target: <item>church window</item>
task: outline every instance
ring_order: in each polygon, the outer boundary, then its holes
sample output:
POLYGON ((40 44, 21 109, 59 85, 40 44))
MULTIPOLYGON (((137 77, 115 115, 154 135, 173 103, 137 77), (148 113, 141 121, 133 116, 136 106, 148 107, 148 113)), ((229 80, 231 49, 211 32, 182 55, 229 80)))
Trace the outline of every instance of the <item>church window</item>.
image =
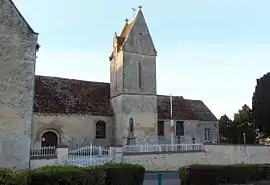
POLYGON ((103 121, 97 121, 96 126, 96 139, 105 139, 106 137, 106 123, 103 121))
POLYGON ((158 121, 158 136, 164 136, 164 121, 158 121))
POLYGON ((139 80, 138 78, 139 82, 139 88, 142 88, 142 67, 140 62, 139 64, 139 80))
POLYGON ((176 121, 176 136, 184 136, 184 122, 182 121, 176 121))
POLYGON ((205 138, 205 143, 212 143, 212 132, 210 128, 205 128, 205 134, 204 132, 205 138))

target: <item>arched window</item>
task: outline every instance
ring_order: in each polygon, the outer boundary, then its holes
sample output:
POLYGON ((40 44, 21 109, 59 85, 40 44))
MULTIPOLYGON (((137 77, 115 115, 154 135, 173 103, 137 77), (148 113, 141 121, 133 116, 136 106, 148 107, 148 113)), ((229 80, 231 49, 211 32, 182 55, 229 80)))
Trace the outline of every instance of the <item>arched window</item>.
POLYGON ((44 147, 56 147, 58 144, 58 137, 56 133, 52 131, 49 131, 45 132, 43 135, 42 133, 42 137, 41 146, 44 147))
POLYGON ((106 123, 103 121, 97 121, 96 124, 96 139, 105 139, 106 137, 106 123))

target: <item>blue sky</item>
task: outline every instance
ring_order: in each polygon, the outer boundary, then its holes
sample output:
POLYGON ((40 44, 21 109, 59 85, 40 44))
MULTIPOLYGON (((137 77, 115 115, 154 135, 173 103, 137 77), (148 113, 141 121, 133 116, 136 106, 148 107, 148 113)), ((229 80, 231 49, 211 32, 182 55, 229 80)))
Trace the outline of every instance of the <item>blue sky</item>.
POLYGON ((80 79, 94 81, 102 81, 109 82, 109 63, 108 58, 111 52, 114 32, 120 33, 124 25, 125 18, 133 19, 132 8, 141 5, 158 53, 157 62, 157 85, 159 94, 166 94, 181 95, 186 98, 203 100, 218 118, 223 114, 231 116, 244 104, 251 106, 251 100, 257 79, 270 70, 270 26, 269 22, 270 14, 269 8, 270 4, 269 0, 184 0, 173 0, 159 1, 155 0, 139 1, 124 1, 102 0, 96 1, 82 0, 78 1, 64 0, 14 0, 17 6, 34 30, 40 34, 39 41, 41 48, 38 54, 36 74, 80 79))

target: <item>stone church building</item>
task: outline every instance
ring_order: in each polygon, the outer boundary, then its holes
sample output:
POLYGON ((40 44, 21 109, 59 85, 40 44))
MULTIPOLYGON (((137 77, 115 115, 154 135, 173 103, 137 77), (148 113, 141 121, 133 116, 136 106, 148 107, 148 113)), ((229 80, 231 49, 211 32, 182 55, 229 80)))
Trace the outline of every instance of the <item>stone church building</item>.
POLYGON ((0 126, 0 156, 1 166, 16 166, 16 168, 24 168, 29 165, 29 155, 30 143, 33 147, 61 145, 60 144, 68 145, 72 148, 93 144, 98 145, 114 145, 125 144, 130 137, 134 143, 142 144, 149 143, 171 143, 171 136, 169 126, 170 119, 174 119, 174 142, 182 143, 201 142, 217 142, 219 133, 217 119, 201 100, 192 100, 179 96, 172 96, 172 117, 171 115, 170 96, 157 94, 156 75, 156 61, 157 53, 141 9, 139 9, 133 21, 126 23, 120 35, 115 34, 113 38, 113 50, 109 58, 110 66, 110 83, 105 83, 55 77, 35 75, 36 52, 38 51, 38 33, 34 32, 15 6, 12 0, 0 0, 0 126), (130 126, 132 121, 132 130, 130 126))
MULTIPOLYGON (((56 144, 61 143, 67 144, 73 147, 84 144, 108 145, 125 143, 128 136, 130 119, 134 120, 134 136, 137 143, 171 143, 171 138, 169 125, 171 117, 170 110, 170 96, 157 95, 156 70, 156 61, 157 53, 141 9, 139 9, 137 14, 133 21, 126 23, 120 35, 115 34, 113 38, 113 51, 109 58, 110 66, 110 83, 104 83, 44 76, 35 76, 35 91, 34 114, 32 130, 33 136, 32 143, 38 145, 49 145, 51 141, 56 144)), ((197 142, 216 142, 218 131, 216 118, 202 101, 185 99, 180 96, 174 96, 172 99, 173 120, 175 120, 175 142, 192 142, 192 138, 195 137, 197 142)))

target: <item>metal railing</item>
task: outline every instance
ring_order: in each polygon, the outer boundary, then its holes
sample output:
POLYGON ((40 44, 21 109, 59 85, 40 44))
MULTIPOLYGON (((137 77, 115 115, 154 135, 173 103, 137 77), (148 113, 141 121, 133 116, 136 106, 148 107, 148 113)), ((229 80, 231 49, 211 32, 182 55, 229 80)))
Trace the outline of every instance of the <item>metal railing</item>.
POLYGON ((31 148, 30 151, 30 157, 55 157, 56 155, 56 149, 55 147, 51 147, 49 146, 47 147, 31 148))
POLYGON ((196 144, 166 144, 148 145, 127 145, 123 146, 123 152, 134 153, 138 153, 143 152, 141 153, 154 152, 185 152, 196 151, 200 151, 204 150, 204 145, 200 143, 196 144))
POLYGON ((112 160, 112 148, 107 148, 99 146, 90 145, 90 146, 81 147, 81 148, 74 150, 69 151, 68 154, 68 165, 83 167, 99 165, 113 161, 112 160))

